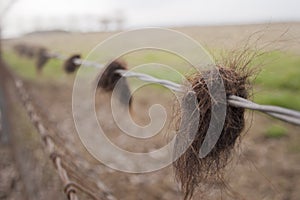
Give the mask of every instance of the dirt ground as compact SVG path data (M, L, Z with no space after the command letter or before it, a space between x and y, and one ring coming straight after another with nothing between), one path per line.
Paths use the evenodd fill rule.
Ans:
M246 199L273 199L284 200L286 199L295 200L300 197L300 170L299 166L300 162L299 142L300 142L299 128L291 125L289 127L288 136L280 139L266 138L264 135L265 127L270 124L279 122L263 115L247 112L247 128L241 143L237 148L234 159L228 168L228 177L234 191L236 191ZM91 177L101 177L100 179L118 199L181 199L179 189L174 179L174 175L171 167L148 174L135 175L117 172L104 166L90 158L90 162L85 163L89 169L94 169L91 173ZM56 86L43 85L35 86L31 85L31 91L35 99L41 104L39 108L48 116L49 110L51 110L50 120L57 124L57 126L64 141L68 141L65 147L79 154L86 159L89 157L81 146L81 144L75 131L71 116L71 88ZM108 137L117 138L120 132L115 126L110 123L110 116L107 110L110 106L102 102L108 101L108 98L101 101L102 106L98 110L99 117L104 112L106 119L103 123L107 125ZM145 108L157 99L150 93L146 92L143 99L136 99L134 109L147 111ZM145 144L136 145L136 141L125 137L117 140L117 144L121 146L125 143L132 150L140 152L145 148ZM220 199L222 191L212 190L214 192L213 197L206 197L209 199ZM139 112L139 117L144 123L148 123L145 116L146 112ZM193 199L203 199L201 194L200 194ZM164 101L169 102L170 99L167 98L160 103ZM147 148L152 149L151 143ZM225 194L222 199L226 199ZM158 144L157 140L154 144ZM76 149L72 148L76 145Z
M246 112L247 127L243 134L242 140L236 148L232 161L228 166L226 176L231 189L240 195L234 198L227 194L225 188L209 188L205 194L196 192L194 199L235 199L298 200L300 196L300 128L292 125L288 125L256 112ZM76 172L76 178L84 184L92 186L95 193L99 194L108 193L112 195L117 199L132 200L159 200L182 199L179 185L175 180L172 166L154 172L143 174L130 174L116 171L107 167L93 158L84 148L77 135L72 115L72 79L65 83L57 82L26 81L26 87L37 109L40 113L45 124L52 129L61 149L67 149L66 157L73 160L67 160ZM8 145L1 145L0 151L1 155L0 162L0 199L27 199L19 195L21 190L27 191L27 196L32 195L34 188L24 187L30 183L34 186L44 182L34 191L51 191L57 195L56 199L65 199L59 180L55 171L41 147L39 137L34 131L15 95L11 94L15 99L12 104L16 110L12 117L21 120L19 124L14 124L13 138L14 150ZM111 119L109 100L110 96L99 92L96 96L97 115L109 138L115 143L122 147L139 152L150 151L164 144L164 134L167 127L162 130L160 135L146 142L123 136ZM192 37L202 40L212 48L222 46L229 47L234 44L228 42L237 35L236 41L251 33L263 29L267 25L254 25L252 26L230 27L202 27L178 28ZM167 113L171 115L173 100L172 95L162 95L154 87L146 91L136 94L133 108L135 121L142 125L149 123L148 110L153 103L159 103L165 106ZM32 42L38 44L43 44L51 49L55 49L69 53L71 48L63 45L56 45L61 42L68 43L69 40L78 43L82 40L73 39L80 36L76 34L67 37L58 34L46 36L50 39L44 40L45 36L35 35L28 36L20 40L6 41L8 46L21 41ZM271 27L275 32L273 37L287 28L291 30L286 42L279 45L284 48L295 38L300 36L300 24L279 24ZM264 134L268 125L275 124L285 124L288 130L288 134L280 139L274 138L267 138ZM85 46L87 50L93 46L96 38L105 38L110 34L100 34L92 33L86 35ZM300 52L300 45L293 44L289 50L295 52ZM37 195L33 198L28 199L55 199L42 193L42 197ZM40 171L31 175L33 179L28 179L27 171L32 171L32 169ZM26 146L27 154L17 149ZM81 51L79 44L72 44L78 48L71 51ZM31 158L18 158L18 155L23 157L31 154ZM14 94L13 87L10 87L10 92ZM89 199L85 195L81 199ZM272 40L271 36L265 37ZM24 129L28 135L24 135ZM25 163L35 163L30 165Z

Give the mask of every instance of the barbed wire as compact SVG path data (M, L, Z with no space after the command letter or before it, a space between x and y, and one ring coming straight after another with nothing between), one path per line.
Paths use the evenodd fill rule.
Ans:
M292 123L298 125L300 125L300 112L276 106L264 105L260 105L245 99L237 96L231 95L230 97L229 95L228 101L232 106L241 107L248 109L250 109L260 111L277 118L287 122Z
M159 84L164 86L176 92L184 92L184 86L170 81L169 80L159 79L149 75L141 73L125 70L123 70L119 69L121 70L116 70L115 73L117 73L123 76L124 77L129 77L127 78L133 77L141 80L147 82Z
M260 105L249 100L233 95L229 95L227 98L227 103L232 106L237 107L259 111L266 114L286 122L294 124L300 126L300 112L298 111L285 108L277 106L265 105ZM135 78L148 82L162 85L170 89L175 92L185 92L189 90L185 86L168 80L156 78L150 75L127 70L119 69L119 70L114 71L124 77ZM75 65L79 65L87 67L93 67L101 69L105 67L105 65L100 63L95 62L78 58L76 58L71 60ZM69 58L59 53L50 53L46 51L46 55L45 56L49 58L56 59L64 61L68 60ZM23 50L25 49L25 56L28 52L30 58L34 52L30 49L26 48L26 46L22 46Z
M300 126L300 112L293 110L277 106L265 105L260 105L251 101L234 95L230 95L227 100L228 104L232 106L237 107L259 111L276 118L289 123L295 124ZM174 82L168 80L156 78L150 75L126 70L120 70L122 69L114 71L124 77L132 78L133 77L139 79L143 81L162 85L170 89L175 92L183 92L187 91L184 85L178 84ZM74 59L74 64L76 64L88 67L105 68L105 65L96 62L80 59ZM48 55L51 57L64 61L68 58L67 57L57 53L53 53Z
M67 196L68 200L78 200L77 191L81 191L88 195L91 199L98 200L104 199L98 197L91 191L85 187L75 182L70 180L68 173L63 163L63 156L56 151L55 144L51 135L49 134L47 129L42 122L41 118L35 110L35 109L26 90L22 81L16 77L12 75L13 79L16 89L17 89L17 93L20 97L22 103L28 115L30 120L37 130L41 137L45 147L52 161L58 172L59 176L62 181L64 185L64 191ZM112 197L111 200L116 198Z
M73 59L74 64L79 65L80 65L88 67L103 68L105 65L95 62L91 61L78 58L74 58L76 59ZM49 57L47 58L52 58L60 60L65 61L69 58L68 57L58 53L48 53L45 55Z

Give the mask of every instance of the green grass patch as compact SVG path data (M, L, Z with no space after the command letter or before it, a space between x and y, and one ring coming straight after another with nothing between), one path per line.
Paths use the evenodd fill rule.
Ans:
M258 85L265 88L274 89L279 89L293 91L300 91L300 57L296 55L281 52L277 51L273 51L266 54L260 57L257 61L263 63L264 65L262 69L255 82Z
M300 95L299 93L287 90L283 90L277 89L278 90L272 89L263 89L265 90L258 92L260 93L254 93L254 101L261 104L266 104L280 106L285 107L291 109L300 110Z
M3 54L4 59L14 71L16 73L25 77L26 78L30 79L34 79L36 77L36 73L34 64L33 60L21 57L12 52L5 51Z
M265 136L268 138L281 138L287 136L287 129L285 127L278 125L273 125L269 127L266 131Z
M300 110L300 57L292 54L277 51L273 51L266 54L262 56L254 62L264 63L264 64L261 70L254 83L255 83L254 99L257 103L274 105L286 107L292 109Z
M47 62L47 64L43 67L42 74L38 75L36 71L36 66L35 64L36 60L35 58L31 59L23 57L18 56L17 54L12 51L5 51L3 55L4 59L9 65L16 74L28 80L39 81L61 81L61 80L66 78L67 77L62 68L63 62L59 60L51 59Z

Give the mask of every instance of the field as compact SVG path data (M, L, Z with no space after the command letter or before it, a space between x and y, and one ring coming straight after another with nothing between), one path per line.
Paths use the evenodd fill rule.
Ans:
M118 199L182 199L179 187L175 180L171 165L158 171L145 174L129 174L116 171L104 166L89 155L79 140L72 117L72 89L75 75L67 75L62 71L62 61L52 60L45 66L42 75L37 77L33 61L26 58L19 58L12 49L13 45L20 43L25 43L42 46L65 55L80 53L85 57L93 47L115 33L48 33L46 34L31 34L18 39L4 41L4 59L11 67L12 71L23 79L28 90L45 123L54 129L64 146L72 155L72 162L77 165L78 177L85 178L88 183L93 182L97 184L93 188L100 188L111 193ZM232 161L228 167L226 176L233 191L238 193L240 199L289 200L296 200L300 198L300 128L274 119L260 113L248 111L246 115L247 123L241 142L236 148ZM215 57L219 58L222 52L242 47L248 39L253 37L253 45L264 46L265 53L253 61L253 66L260 65L260 72L254 80L254 86L251 99L258 103L276 105L293 109L300 110L300 23L288 23L286 24L233 26L215 27L183 27L174 29L184 33L197 40L213 53ZM168 125L171 119L174 97L171 93L158 86L147 86L136 91L134 95L133 118L139 125L145 125L149 123L148 109L155 103L163 105L166 109L168 116L167 124L159 134L147 141L135 139L124 135L113 122L110 110L109 94L98 92L96 96L97 115L102 126L111 140L120 147L137 152L147 152L162 146L165 142L165 136L168 131ZM38 199L51 191L59 191L59 179L51 177L52 171L45 175L39 168L40 164L48 169L49 161L44 160L37 136L25 115L24 111L16 99L12 103L14 110L11 115L14 119L14 144L24 150L17 150L20 176L25 185L32 185L27 187L29 199ZM147 50L123 56L129 67L152 62L167 64L183 72L189 69L187 64L178 58L166 53ZM210 188L206 194L197 193L193 199L232 199L226 192L225 188ZM164 68L158 69L149 67L141 70L154 76L180 82L180 77ZM141 82L135 80L129 80L130 84L133 88ZM55 199L64 199L63 195L58 194ZM34 193L34 186L41 192ZM35 164L25 165L26 162Z

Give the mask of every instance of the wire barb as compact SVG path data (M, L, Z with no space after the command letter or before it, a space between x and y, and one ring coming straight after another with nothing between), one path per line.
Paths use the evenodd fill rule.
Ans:
M45 127L35 109L31 101L22 81L16 77L12 75L17 91L17 93L20 97L22 103L32 123L36 128L38 132L41 136L46 152L48 152L49 156L57 170L60 178L64 185L65 190L64 191L67 196L68 200L78 200L77 191L79 190L85 193L95 200L99 200L101 199L88 189L81 185L70 180L67 170L63 165L64 159L57 151L55 145L54 140L48 132L47 128Z

